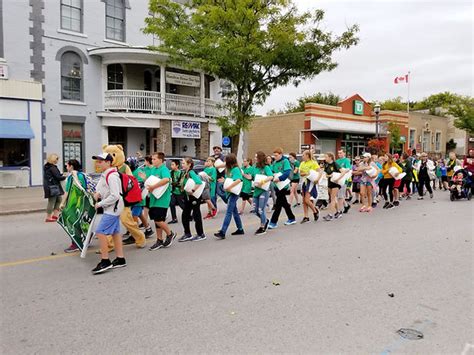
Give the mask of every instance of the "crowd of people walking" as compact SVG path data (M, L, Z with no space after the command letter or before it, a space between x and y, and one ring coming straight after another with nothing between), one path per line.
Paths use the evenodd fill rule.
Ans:
M254 156L246 158L240 167L234 154L223 156L221 147L214 147L214 154L207 159L204 171L199 173L194 170L194 161L190 157L171 161L169 170L165 164L166 158L162 152L145 157L144 165L129 164L143 192L143 199L130 207L136 230L141 226L145 231L145 237L150 238L156 233L156 240L148 250L152 251L171 246L177 237L177 229L173 225L178 223L177 206L182 210L181 219L183 234L178 238L178 242L201 241L207 238L204 232L203 221L215 218L218 214L217 198L221 199L225 206L222 223L214 237L220 240L226 239L232 219L236 228L230 235L249 234L241 218L247 203L258 220L258 227L252 234L261 235L278 228L283 209L286 216L283 225L288 226L318 221L325 209L324 222L332 222L341 218L353 208L362 213L371 213L375 207L390 210L400 206L400 201L410 200L415 193L418 199L433 198L434 190L449 190L453 193L462 192L459 188L468 183L472 190L472 181L468 173L474 173L474 151L462 162L451 152L447 160L432 160L426 153L416 154L371 154L367 152L350 160L342 149L337 152L337 160L333 153L315 155L309 150L304 151L300 159L294 152L285 157L281 148L275 148L271 156L259 150ZM97 209L103 209L103 215L94 231L100 242L101 262L91 271L96 274L115 268L126 266L123 250L123 245L136 243L138 247L145 247L143 241L137 241L133 234L120 235L121 213L126 206L120 174L112 165L113 157L109 154L103 153L93 157L102 174L94 195ZM74 177L82 184L87 183L80 172L79 162L72 160L67 162L68 177L60 173L57 167L58 156L52 154L45 166L45 195L48 199L46 222L55 221L62 206L61 197L64 193L60 182L67 178L66 193ZM298 222L293 210L303 204L303 218ZM203 218L201 214L201 203L206 205L208 212ZM78 247L73 244L64 251L71 252L76 251ZM115 248L116 260L110 261L109 254ZM193 222L196 233L192 235L191 222ZM154 223L156 232L151 229L150 222ZM168 221L168 208L172 218Z

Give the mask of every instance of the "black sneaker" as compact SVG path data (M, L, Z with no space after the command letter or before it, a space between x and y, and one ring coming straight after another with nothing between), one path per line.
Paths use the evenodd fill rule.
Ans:
M135 243L135 239L131 236L128 237L128 238L122 241L122 244L125 245L130 245Z
M101 260L98 264L92 271L93 274L99 274L104 272L112 268L113 266L110 260L108 259L101 259Z
M202 241L207 239L206 235L202 234L203 235L197 235L192 238L191 241Z
M420 196L416 199L421 200L425 199L422 197L424 196Z
M434 195L432 194L434 193L430 193L430 199L432 199Z
M267 231L270 220L268 218L267 220L264 227L264 231L266 232Z
M175 219L172 219L172 220L167 223L169 224L176 224L179 222Z
M394 208L394 205L391 203L390 202L386 209L390 209Z
M245 233L243 229L239 229L234 232L230 234L232 235L244 235Z
M127 266L125 258L121 258L117 257L112 263L112 267L113 269L118 268L126 267Z
M300 223L301 224L303 224L309 222L310 220L308 217L304 217Z
M163 241L158 239L155 244L154 244L148 249L151 251L157 250L164 247L163 242Z
M345 214L347 214L351 207L350 204L349 204L345 206L343 212Z
M216 238L221 240L225 239L225 235L220 231L214 234L215 239Z
M335 218L331 215L329 214L325 216L324 215L323 220L327 221L331 221Z
M172 243L176 237L176 233L175 233L171 231L171 234L167 236L166 237L165 241L163 242L163 246L165 247L169 247Z
M400 202L398 201L394 201L393 204L395 206L399 206L400 204Z
M342 217L343 213L344 212L339 211L334 215L334 219L338 219Z
M178 242L185 242L190 241L194 238L193 237L191 234L187 235L186 234L184 235L183 236L179 238Z
M148 239L154 234L154 233L151 227L150 227L144 231L145 238Z
M385 202L384 206L383 204L383 209L386 209L390 204L390 202Z
M314 220L315 222L318 221L319 217L319 213L320 215L318 208L316 213L313 213Z
M122 239L124 240L130 237L131 237L131 236L130 232L127 231L126 233L122 235Z
M406 198L406 200L411 200L411 196L408 195Z
M359 200L356 200L351 204L356 205L354 204L359 204L360 203Z
M266 229L263 227L259 227L255 233L255 235L262 235L266 234Z

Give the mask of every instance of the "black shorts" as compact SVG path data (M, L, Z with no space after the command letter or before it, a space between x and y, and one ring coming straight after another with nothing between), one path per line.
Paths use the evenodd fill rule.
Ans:
M252 197L252 195L244 192L242 192L240 193L240 197L241 197L243 201L249 201Z
M299 184L300 180L301 179L293 179L292 178L291 183L295 183Z
M448 181L448 177L446 176L441 176L441 181L443 182L447 182Z
M360 182L353 182L352 185L352 192L356 193L360 193Z
M149 215L150 219L155 221L156 222L162 222L166 221L167 213L168 208L155 207L151 207L149 210Z
M150 208L150 196L147 195L146 199L145 200L145 206L146 208Z
M328 183L328 188L331 189L336 188L340 189L342 187L340 186L342 185L336 184L333 182L329 180Z

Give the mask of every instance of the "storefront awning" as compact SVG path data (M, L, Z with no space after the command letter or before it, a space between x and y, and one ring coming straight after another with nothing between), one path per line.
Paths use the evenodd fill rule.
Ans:
M344 132L349 133L375 134L375 123L363 122L353 122L346 120L327 119L323 118L319 118L311 117L311 130L316 131Z
M0 119L0 138L9 139L33 139L35 136L32 129L31 129L29 121L23 120Z

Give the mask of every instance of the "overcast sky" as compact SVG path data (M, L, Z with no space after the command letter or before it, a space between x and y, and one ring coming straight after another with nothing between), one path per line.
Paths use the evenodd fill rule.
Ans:
M301 10L316 9L325 9L324 28L337 34L343 32L347 25L356 24L360 26L360 41L358 45L334 55L339 66L333 71L320 74L312 80L303 82L296 88L291 85L274 90L263 106L256 109L257 114L264 114L272 109L282 109L287 101L294 101L301 96L330 91L343 97L358 93L367 101L382 100L399 96L407 97L407 86L403 84L394 85L393 81L395 77L411 72L410 93L410 100L418 100L435 93L449 91L473 96L473 8L471 1L459 0L385 0L371 1L349 0L293 0Z

